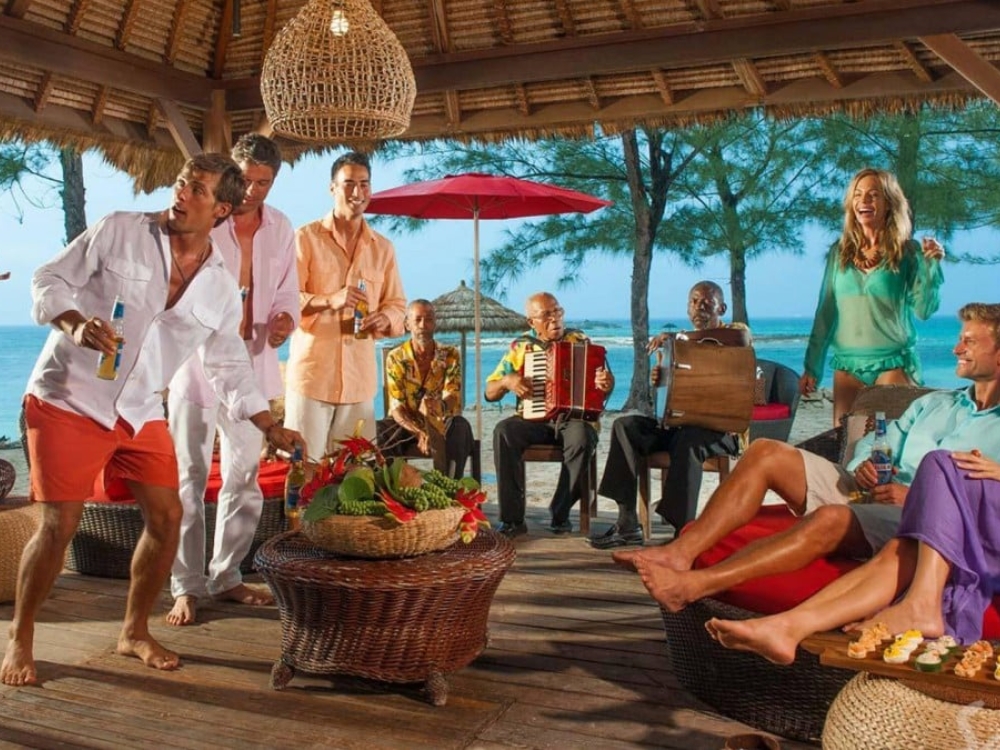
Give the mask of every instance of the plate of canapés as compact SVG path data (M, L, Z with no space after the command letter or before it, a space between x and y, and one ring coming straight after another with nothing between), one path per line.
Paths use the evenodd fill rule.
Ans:
M921 631L913 629L893 635L884 623L878 622L874 626L862 629L860 637L848 643L847 654L850 658L861 660L868 659L880 651L882 660L888 664L899 665L911 664L915 670L927 673L938 673L944 671L946 663L955 658L953 672L957 677L976 678L994 657L994 649L989 641L979 640L964 648L953 636L946 635L931 639L925 639ZM1000 661L993 668L993 678L1000 681Z

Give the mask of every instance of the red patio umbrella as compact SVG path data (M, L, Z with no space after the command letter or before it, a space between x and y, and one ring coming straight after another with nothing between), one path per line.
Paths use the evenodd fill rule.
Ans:
M479 220L521 218L575 212L586 213L611 205L610 201L549 184L511 177L476 173L467 173L398 187L373 194L367 211L371 213L404 216L423 219L472 219L474 224L474 255L475 325L476 431L477 438L482 438L481 399L481 358L479 293L480 289L479 258Z

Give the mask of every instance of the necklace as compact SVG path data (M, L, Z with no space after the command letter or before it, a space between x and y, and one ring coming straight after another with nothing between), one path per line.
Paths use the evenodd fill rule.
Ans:
M882 261L882 254L878 249L870 258L866 256L863 250L859 249L856 253L854 260L854 264L859 270L868 271L878 266Z
M171 252L174 262L173 266L177 269L182 281L182 285L186 286L190 280L191 276L186 275L183 270L179 257L173 247L171 247ZM195 267L195 274L203 263L207 255L207 247L200 252Z

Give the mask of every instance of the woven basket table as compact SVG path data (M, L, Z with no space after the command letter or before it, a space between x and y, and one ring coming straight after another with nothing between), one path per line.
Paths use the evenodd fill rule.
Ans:
M682 685L694 695L726 716L783 737L813 742L820 738L828 708L843 686L854 676L855 672L820 665L818 656L799 647L794 664L787 666L776 665L755 654L725 648L710 638L704 623L712 617L727 619L748 619L759 614L710 598L690 604L678 614L661 609L667 644L675 674Z
M298 670L315 674L343 674L393 683L423 682L431 704L445 705L448 687L444 676L469 664L486 647L488 613L495 591L515 557L514 547L505 537L482 529L470 544L458 542L441 551L404 559L376 560L342 557L315 546L300 532L287 532L264 543L258 551L254 563L272 590L279 608L282 630L282 656L272 669L271 688L283 689Z
M916 750L920 748L931 750L968 750L972 748L996 748L1000 743L1000 710L985 708L971 695L962 696L958 702L940 700L913 689L896 679L861 672L848 682L830 707L822 737L824 750Z

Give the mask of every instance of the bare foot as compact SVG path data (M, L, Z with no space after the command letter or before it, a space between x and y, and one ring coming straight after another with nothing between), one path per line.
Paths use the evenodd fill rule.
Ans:
M714 617L706 623L706 628L713 639L726 648L757 653L773 663L786 665L794 662L798 640L786 630L776 625L775 617L766 617L747 620L721 620Z
M176 599L172 608L165 618L168 624L176 626L184 626L196 623L197 601L197 597L190 595L181 595Z
M123 635L119 639L116 651L121 655L138 657L147 666L155 669L167 671L177 669L180 664L180 658L178 654L165 648L151 637L144 639L129 638Z
M616 564L629 569L638 570L638 560L648 561L678 571L688 571L692 565L692 561L685 558L674 549L672 542L664 545L616 551L612 555L612 559Z
M859 630L873 626L878 622L884 622L890 633L898 634L910 629L918 629L926 638L935 638L944 634L945 630L940 606L923 606L904 597L902 601L883 610L870 619L853 625L853 629Z
M274 599L272 594L269 589L260 587L253 587L243 583L238 585L217 595L217 598L236 602L253 606L269 606L274 604Z
M37 677L31 644L23 646L18 641L11 639L8 644L0 671L0 683L12 686L18 686L37 683Z
M639 557L635 561L636 569L644 585L652 597L663 607L671 612L679 612L691 602L701 598L695 586L691 585L693 575L692 571L678 571L652 560Z

